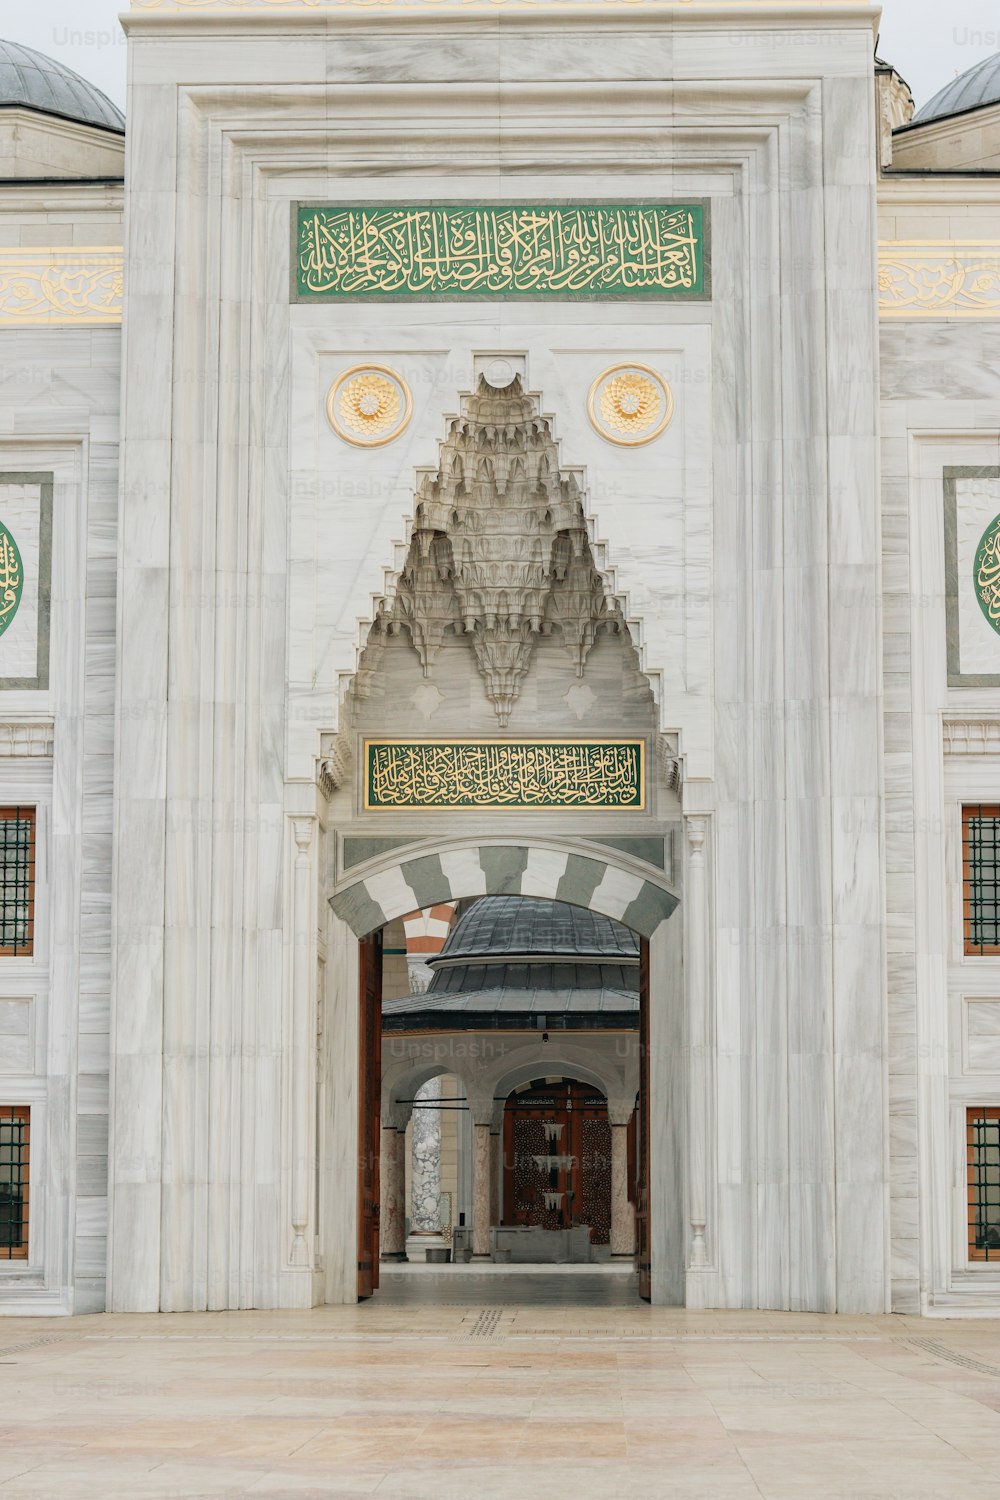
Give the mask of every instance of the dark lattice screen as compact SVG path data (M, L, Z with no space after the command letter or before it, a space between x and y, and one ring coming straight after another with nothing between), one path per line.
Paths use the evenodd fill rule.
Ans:
M7 956L30 956L33 951L34 927L35 840L35 812L34 808L0 807L0 954Z
M28 1248L29 1182L29 1145L30 1121L28 1108L0 1106L0 1259L27 1258Z
M969 1253L971 1259L1000 1261L1000 1108L968 1109L967 1124L969 1227Z
M971 954L1000 953L1000 806L965 806L963 810L963 844L965 951Z
M579 1209L579 1218L591 1227L591 1243L606 1244L610 1242L611 1218L611 1127L606 1113L600 1117L584 1117L581 1121L581 1150L582 1202Z

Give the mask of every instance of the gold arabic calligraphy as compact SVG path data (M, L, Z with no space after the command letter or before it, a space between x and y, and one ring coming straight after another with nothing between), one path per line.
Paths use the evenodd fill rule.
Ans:
M993 629L1000 633L1000 515L993 520L980 542L975 561L975 580L977 595L983 612Z
M642 741L616 742L399 742L368 742L366 749L367 781L365 804L368 809L475 808L607 808L642 810L644 801Z
M4 633L12 621L21 599L23 580L23 571L19 551L10 533L4 528L0 526L0 634Z
M521 296L614 295L657 296L702 293L704 285L703 206L636 205L522 206L507 204L488 206L385 206L298 209L297 292L303 298L383 296L395 298L434 295Z

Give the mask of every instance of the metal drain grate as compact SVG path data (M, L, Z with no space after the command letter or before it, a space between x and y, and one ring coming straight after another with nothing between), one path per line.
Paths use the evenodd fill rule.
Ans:
M499 1342L506 1338L506 1333L500 1326L504 1311L499 1308L487 1308L481 1310L471 1325L463 1324L454 1337L464 1340Z

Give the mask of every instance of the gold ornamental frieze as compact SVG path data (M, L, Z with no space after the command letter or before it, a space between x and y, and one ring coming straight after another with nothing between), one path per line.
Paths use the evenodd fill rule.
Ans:
M645 742L641 740L515 740L493 741L457 740L367 740L363 749L365 811L468 810L599 810L642 811L645 806Z
M52 247L0 249L0 326L62 325L115 326L122 322L124 249L116 246Z
M994 318L1000 316L1000 241L893 241L880 243L878 253L878 288L880 317L884 319L909 319L923 317L965 319Z

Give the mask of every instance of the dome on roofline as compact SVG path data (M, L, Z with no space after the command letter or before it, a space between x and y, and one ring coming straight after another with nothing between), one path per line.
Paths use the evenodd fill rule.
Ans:
M947 84L915 113L912 124L917 125L961 114L974 109L1000 103L1000 53L987 57Z
M0 40L0 108L22 108L120 134L125 132L125 120L121 111L100 90L69 68L33 49L10 41Z

